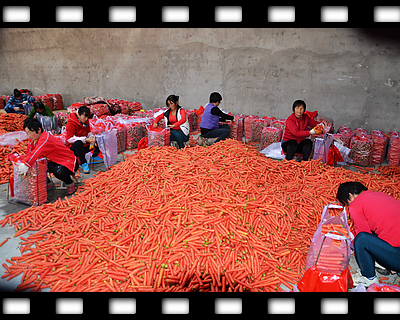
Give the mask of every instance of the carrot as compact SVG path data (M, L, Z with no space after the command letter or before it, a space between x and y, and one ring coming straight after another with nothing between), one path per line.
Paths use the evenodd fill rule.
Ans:
M4 245L10 238L8 237L7 239L0 243L0 247Z
M266 158L253 147L229 139L208 147L194 147L178 150L168 147L152 147L138 151L110 169L85 182L74 196L6 216L0 223L3 227L8 223L17 227L17 234L35 227L41 230L23 240L22 255L6 262L7 277L19 271L24 271L20 288L39 290L47 286L53 291L277 291L282 283L290 288L300 277L303 272L310 241L318 224L323 207L334 200L334 191L341 182L353 180L364 182L370 190L391 192L396 198L400 198L399 182L400 176L396 171L385 171L385 175L371 174L366 178L363 174L323 165L316 161L297 163L284 160L279 162ZM334 267L346 257L333 255L323 249L317 265ZM328 231L346 233L338 226L334 226Z

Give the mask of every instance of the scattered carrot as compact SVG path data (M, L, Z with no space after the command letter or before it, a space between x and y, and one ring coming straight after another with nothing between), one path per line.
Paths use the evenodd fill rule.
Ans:
M303 274L310 241L318 224L323 207L334 200L337 188L342 181L359 180L372 190L390 193L400 199L399 180L390 174L362 174L328 166L316 161L298 163L294 161L275 161L267 158L252 147L233 140L226 140L208 147L194 147L178 150L171 147L153 147L142 149L107 171L87 180L74 196L8 215L0 223L17 226L20 235L29 230L42 228L25 239L21 247L22 255L7 261L6 278L24 273L18 291L27 290L38 291L47 286L52 291L173 291L281 291L280 285L293 286ZM324 253L320 258L335 266Z
M0 247L4 245L10 238L8 237L7 239L0 243Z

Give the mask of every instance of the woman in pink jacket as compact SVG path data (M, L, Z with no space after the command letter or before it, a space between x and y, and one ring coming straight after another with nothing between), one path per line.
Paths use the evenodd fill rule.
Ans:
M355 230L354 248L357 260L360 267L360 274L356 274L353 278L355 285L361 284L367 287L373 283L379 283L375 273L375 262L388 269L400 272L400 201L384 193L370 191L364 185L359 182L348 182L340 184L336 198L344 205L348 205L350 216L354 222Z

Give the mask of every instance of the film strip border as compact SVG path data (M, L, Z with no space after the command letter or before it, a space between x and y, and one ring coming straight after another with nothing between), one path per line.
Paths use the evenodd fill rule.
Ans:
M2 4L2 25L6 27L15 23L22 24L43 26L64 24L76 26L82 25L89 26L117 26L122 23L127 23L133 26L152 26L157 23L166 26L175 23L183 27L187 24L202 27L210 25L223 26L227 24L254 26L273 26L280 23L296 26L334 26L338 25L349 26L362 25L385 26L397 26L400 21L400 5L369 5L361 4L328 6L298 5L270 5L262 7L260 3L249 5L210 6L200 2L199 4L168 6L130 5L104 5L91 3L87 6L77 5L62 5Z
M311 293L307 294L289 293L277 295L261 294L231 295L207 294L203 293L186 295L178 294L168 295L156 293L135 294L101 294L65 295L58 293L44 296L35 294L25 296L13 295L2 299L1 310L0 314L5 315L27 314L40 316L64 314L84 314L92 316L111 314L131 314L148 316L155 315L174 315L178 314L207 315L239 314L248 316L289 314L306 315L337 314L351 316L357 316L369 314L379 314L392 315L398 319L400 312L400 299L399 295L375 293L363 294L339 294L329 293L319 294Z

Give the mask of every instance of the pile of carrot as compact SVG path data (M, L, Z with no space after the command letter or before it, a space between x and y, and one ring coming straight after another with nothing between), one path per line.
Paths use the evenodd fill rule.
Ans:
M388 192L400 199L399 180L389 175L358 173L325 165L318 161L300 162L283 160L277 161L267 158L253 147L229 139L207 147L198 146L179 150L171 147L150 147L137 152L109 170L87 180L74 196L8 215L0 223L1 227L14 226L17 236L21 236L20 256L9 259L3 265L6 271L2 276L8 279L21 275L21 282L16 291L39 291L47 287L54 291L280 291L282 284L290 289L304 273L307 252L324 206L333 201L339 184L344 181L359 180L372 190ZM30 230L39 230L26 238L21 235Z
M16 152L18 153L25 154L25 148L27 144L27 139L26 141L17 143L12 150L6 146L0 146L0 184L6 183L8 182L9 168L8 155ZM0 135L6 133L16 131L23 131L23 122L27 117L24 115L13 113L0 113ZM11 166L11 174L14 172Z
M317 270L327 272L340 275L343 270L347 267L348 259L347 255L339 251L334 249L329 243L324 244L321 249L320 255L317 261ZM331 240L334 241L341 241L339 240Z
M10 171L10 175L14 174L13 173L13 167L10 162L9 159L9 155L16 153L21 154L25 156L28 143L28 139L25 140L21 141L20 141L11 149L7 146L0 146L0 184L7 183L8 183L9 175L9 169Z
M23 122L26 117L25 115L13 113L0 113L0 134L8 132L19 131L23 130Z
M331 233L345 236L347 239L349 235L347 231L343 226L344 225L330 223L332 224L324 224L322 227L322 235L324 235L330 232Z
M332 273L339 274L347 267L348 258L346 248L346 243L342 240L336 239L326 238L322 245L318 258L317 265L318 270ZM328 223L322 225L321 234L323 236L327 234L327 233L344 236L347 238L349 237L348 231L344 227L343 225L334 223Z

